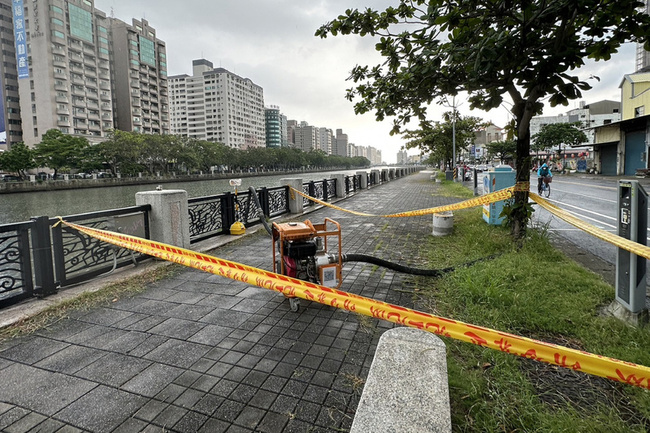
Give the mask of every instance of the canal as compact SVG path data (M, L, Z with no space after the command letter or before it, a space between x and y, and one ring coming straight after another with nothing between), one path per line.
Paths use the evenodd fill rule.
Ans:
M0 195L0 224L5 224L24 221L36 216L63 216L126 207L135 206L135 193L143 191L150 191L156 188L155 184L47 191L30 192ZM251 185L257 188L281 186L280 180L289 177L301 177L305 182L330 178L333 173L355 174L358 170L341 170L328 172L288 174L242 178L242 184L238 191L246 191ZM234 192L227 179L169 183L161 184L165 190L178 189L187 190L189 198L215 195L230 191Z

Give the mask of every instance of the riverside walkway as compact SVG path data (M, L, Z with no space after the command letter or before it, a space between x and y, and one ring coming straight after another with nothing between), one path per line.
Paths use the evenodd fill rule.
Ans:
M13 433L32 432L72 433L81 432L341 432L350 428L379 337L394 324L303 300L297 313L290 311L289 303L281 294L184 267L174 276L147 285L145 291L90 310L75 310L67 317L33 333L0 343L0 431ZM383 218L360 217L325 207L290 220L321 222L326 216L340 222L343 232L343 252L368 254L400 263L428 267L418 259L418 241L431 235L433 217ZM379 214L426 208L455 202L460 200L436 195L436 184L429 179L429 173L416 173L357 194L337 204L343 208ZM408 293L408 276L364 263L345 263L341 290L412 308L412 295ZM208 252L212 255L268 270L272 269L271 241L263 229Z

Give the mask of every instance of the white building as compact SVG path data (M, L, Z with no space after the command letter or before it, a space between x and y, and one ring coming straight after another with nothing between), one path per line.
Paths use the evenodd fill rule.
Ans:
M262 147L266 146L265 115L263 89L249 79L241 77L222 68L213 68L212 62L204 59L193 60L193 76L179 75L169 77L171 133L203 140L219 142L233 148L244 149L251 147Z

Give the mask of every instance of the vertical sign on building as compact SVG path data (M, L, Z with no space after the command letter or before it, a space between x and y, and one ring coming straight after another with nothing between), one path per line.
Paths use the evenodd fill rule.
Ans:
M12 5L13 21L15 42L17 65L18 75L18 79L29 78L29 69L27 48L25 26L23 0L13 0Z

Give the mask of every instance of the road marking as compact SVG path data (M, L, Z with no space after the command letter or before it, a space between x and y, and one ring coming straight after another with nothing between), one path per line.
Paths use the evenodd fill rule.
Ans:
M572 185L576 185L589 187L594 188L598 188L610 190L617 190L617 187L612 187L597 185L591 184L587 184L576 182L561 181L557 181L557 182L558 183L562 183ZM555 183L556 183L556 182L552 182Z
M547 199L547 201L553 202L560 206L569 207L577 209L586 212L611 220L617 220L617 218L586 209L573 205L563 202L556 200Z

